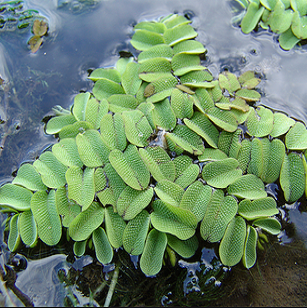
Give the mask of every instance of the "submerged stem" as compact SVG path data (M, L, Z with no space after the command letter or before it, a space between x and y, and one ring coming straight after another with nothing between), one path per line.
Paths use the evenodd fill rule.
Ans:
M119 272L119 266L116 266L115 269L112 279L107 296L106 297L105 304L104 302L104 307L109 307L115 288L115 287L117 283Z

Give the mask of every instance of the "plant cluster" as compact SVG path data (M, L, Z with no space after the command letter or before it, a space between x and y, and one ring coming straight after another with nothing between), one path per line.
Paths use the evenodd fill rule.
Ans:
M259 26L265 29L269 29L273 32L279 35L279 41L281 48L288 50L292 49L297 43L307 39L307 0L235 0L244 8L244 12L235 18L237 22L240 21L241 28L244 33L249 33Z
M114 251L122 247L128 254L140 256L140 268L146 276L156 275L161 269L165 252L171 256L175 252L183 258L193 257L201 240L219 244L219 257L224 265L233 266L242 261L246 268L252 267L256 260L256 247L266 232L276 235L280 232L280 223L274 216L279 213L275 199L267 194L265 184L279 181L286 202L292 203L301 198L306 190L306 168L307 131L305 126L280 112L274 112L262 106L251 106L262 97L255 89L260 81L251 70L238 77L227 71L220 73L216 81L207 68L202 65L200 56L207 51L195 38L197 33L184 16L173 14L156 21L139 22L130 43L140 52L137 57L120 58L114 68L97 68L88 77L95 83L91 92L76 94L71 110L55 107L56 115L46 123L46 134L56 134L60 141L42 153L34 163L22 163L13 182L4 184L0 189L0 203L3 211L10 212L8 246L11 251L15 251L21 239L26 246L33 247L38 238L49 246L57 245L62 235L63 228L74 242L74 252L76 256L84 255L87 246L94 247L97 258L104 265L112 261Z

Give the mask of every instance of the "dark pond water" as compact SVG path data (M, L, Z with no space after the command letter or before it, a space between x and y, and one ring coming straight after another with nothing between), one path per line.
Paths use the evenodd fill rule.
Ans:
M202 0L115 0L103 1L25 0L24 9L35 9L49 20L48 35L39 51L35 55L29 52L27 41L31 35L29 29L14 29L14 25L0 30L0 74L6 85L0 89L0 117L6 122L0 125L1 142L0 159L0 184L13 180L13 174L22 162L34 160L47 146L57 141L52 137L44 134L42 118L50 113L53 106L60 105L66 108L72 104L74 95L83 90L90 90L93 84L87 80L88 71L97 67L114 66L120 51L134 51L129 43L132 33L132 26L139 21L156 19L174 12L185 13L192 17L192 25L198 33L198 40L204 44L208 51L206 64L215 78L225 69L238 74L247 70L256 70L262 77L260 88L263 95L261 103L274 109L283 111L296 119L307 123L307 86L307 49L296 48L287 52L280 49L274 34L262 30L255 35L245 35L238 28L231 25L232 14L230 1ZM212 247L207 247L190 263L181 260L175 270L166 267L155 279L146 278L119 253L118 259L122 264L114 305L204 305L209 302L203 299L207 295L211 305L230 306L244 305L265 306L290 306L307 305L307 255L306 202L302 201L281 208L282 232L278 238L271 238L266 250L259 253L257 264L249 271L238 265L227 273L219 267ZM89 255L75 261L70 253L73 247L66 247L64 239L59 247L50 250L39 244L33 253L23 248L16 256L6 250L2 227L0 237L2 250L1 265L8 264L17 274L15 286L37 306L90 305L103 305L108 287L104 288L105 281L112 276L112 266L104 269ZM206 274L207 269L216 269L215 276L199 277L199 264L200 260ZM193 289L203 291L207 286L208 292L201 297L183 297ZM13 304L22 305L18 298L9 290ZM2 214L1 221L6 218Z

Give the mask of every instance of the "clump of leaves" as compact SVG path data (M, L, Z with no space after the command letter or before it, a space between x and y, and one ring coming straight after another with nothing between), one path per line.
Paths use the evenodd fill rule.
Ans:
M48 29L48 25L46 21L45 20L35 19L33 23L32 29L33 35L28 41L28 46L29 44L32 53L36 53L40 47L43 42L43 38L47 33Z
M0 202L2 210L13 213L9 218L9 249L15 252L20 241L32 248L39 239L51 246L58 244L64 229L74 242L74 252L78 257L84 254L87 246L94 247L97 259L103 264L111 263L115 250L121 247L129 254L139 256L140 268L146 276L154 276L161 270L165 254L177 254L184 258L192 257L203 240L212 243L219 243L219 256L224 265L233 266L242 261L247 269L256 263L256 248L263 233L279 234L281 226L275 215L279 213L275 199L266 194L265 184L279 181L286 201L292 203L306 194L306 168L307 131L304 125L279 112L273 112L264 106L252 107L262 97L255 89L260 81L251 70L238 77L228 71L222 72L216 81L208 69L201 64L200 55L207 51L195 38L197 33L184 16L173 14L156 21L139 22L130 43L140 52L136 58L120 58L114 68L98 68L88 76L94 83L92 91L76 95L71 110L55 107L56 115L46 123L46 134L56 134L60 141L44 153L32 164L26 163L20 167L14 180L0 187Z
M249 33L258 27L262 27L264 29L269 29L273 32L279 35L279 41L281 48L288 50L292 49L297 44L303 40L307 39L307 0L235 0L243 7L244 11L239 16L235 17L236 22L240 22L241 28L244 33Z

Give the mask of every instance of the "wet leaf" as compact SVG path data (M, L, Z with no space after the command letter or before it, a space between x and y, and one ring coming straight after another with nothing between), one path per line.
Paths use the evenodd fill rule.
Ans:
M40 47L43 41L43 38L37 35L35 35L31 37L28 42L28 45L30 45L30 48L32 53L36 53Z
M111 96L115 94L125 94L124 90L120 84L111 80L105 78L101 78L95 82L95 84L92 90L94 96L99 100L107 99Z
M161 57L156 57L158 58L149 59L144 61L140 66L138 72L139 70L139 78L147 82L151 82L156 80L160 78L166 78L171 75L171 66L170 62L166 59Z
M264 7L260 7L259 9L259 4L255 3L256 2L251 2L248 7L245 15L242 20L241 24L241 28L244 34L245 33L250 33L257 25L263 13L264 9Z
M130 42L132 46L138 50L145 51L143 50L147 50L152 46L165 43L165 39L163 38L161 34L147 30L143 29L140 29L135 32Z
M293 12L291 9L287 10L286 11L284 5L281 0L277 0L276 4L274 8L274 9L270 15L268 22L272 31L278 34L282 33L289 29L291 25L293 16Z
M198 156L198 160L201 162L212 161L223 160L228 158L228 156L222 151L218 149L205 148L204 152L202 155Z
M181 240L174 236L170 234L167 234L167 244L177 253L182 257L184 258L188 258L192 257L195 253L198 247L198 241L196 236L195 235L192 237L186 240Z
M228 111L226 110L222 110L218 108L214 107L211 108L207 110L207 115L210 120L215 124L226 131L230 132L234 132L237 129L238 125L237 121L234 115Z
M61 139L70 138L75 138L79 133L83 133L87 130L96 128L90 123L85 121L78 121L74 123L73 124L67 125L60 130L59 134L59 138Z
M66 184L65 174L67 170L67 167L57 159L53 153L49 151L46 151L40 155L39 159L36 160L33 164L33 165L38 172L41 176L43 182L47 187L52 188L58 188Z
M75 123L77 121L75 117L72 115L65 115L61 116L57 116L52 118L47 122L46 127L46 133L51 135L54 134L59 133L63 127L67 126L67 125Z
M261 107L257 107L257 114L255 109L251 108L251 111L247 119L247 123L246 123L249 135L251 135L257 137L263 137L269 135L273 128L273 115L272 111L267 108L260 106Z
M119 197L117 201L116 208L119 215L125 220L131 220L136 216L144 209L148 206L151 201L153 197L153 188L149 188L143 191L135 190L128 186L122 192Z
M74 243L73 250L75 255L79 257L83 256L85 252L86 248L87 240L83 240L85 241L76 242Z
M101 225L104 219L104 208L97 202L93 202L86 210L78 214L73 220L70 224L68 229L70 237L75 241L82 241L88 239L92 232L96 229Z
M293 17L291 28L293 33L297 38L302 39L307 39L307 16L300 16L299 12L295 11L297 12L294 12Z
M150 219L149 213L143 209L139 214L129 221L124 230L123 235L123 247L129 254L134 255L139 255L143 252L147 235L149 229Z
M174 75L181 76L188 73L192 71L196 71L205 69L205 67L201 66L200 63L200 59L198 55L184 54L176 54L172 59L171 66L172 64L172 70L174 71Z
M191 20L189 20L183 16L181 15L175 14L171 14L161 19L161 23L162 21L168 29L171 28L181 25L185 25L191 23Z
M131 63L128 63L125 71L122 76L122 86L126 93L126 94L131 95L136 95L137 92L142 82L139 78L138 72L139 70L139 64L134 62L129 62Z
M170 44L168 45L173 46L176 44L185 40L193 39L197 36L197 32L189 25L185 24L183 24L170 28L168 28L164 33L164 37L165 43Z
M236 97L239 97L249 102L252 102L259 101L261 97L260 93L254 90L245 89L241 89L236 92Z
M228 92L232 93L235 91L239 90L241 87L239 82L236 76L228 71L224 71L223 73L219 74L219 84L222 89L226 89Z
M144 249L140 259L140 267L143 273L147 276L153 276L159 273L162 267L162 263L164 254L167 244L167 238L165 233L152 229L149 233L147 237Z
M155 126L165 130L173 130L176 125L176 120L177 120L168 98L167 98L162 101L155 103L154 107L155 107L152 112L153 119Z
M28 163L23 163L19 168L17 174L17 176L13 179L12 184L20 185L30 190L34 191L39 190L44 190L48 188L43 184L43 183L41 178L39 174L36 170L33 165Z
M291 3L291 7L295 12L299 12L300 15L303 16L307 14L307 10L306 1L304 0L292 0L290 1Z
M182 187L175 183L168 180L162 179L157 184L154 189L155 192L160 199L164 202L176 207L178 207L182 197L184 193L184 189Z
M33 28L32 28L34 35L39 36L43 36L47 33L48 25L45 21L37 19L35 19L33 23Z
M37 226L33 215L31 211L25 211L19 214L19 230L22 241L27 247L33 247L35 244L37 240L38 235L37 230Z
M174 55L175 54L183 53L186 54L201 54L206 52L207 51L201 43L195 40L185 40L173 46Z
M193 114L193 101L189 95L185 93L184 93L178 89L173 89L172 93L171 94L171 108L173 109L174 113L177 118L191 118Z
M10 222L9 234L7 242L9 250L12 252L16 251L20 243L20 237L18 225L19 223L19 214L15 214L15 215L11 217Z
M92 235L93 242L95 249L96 256L99 262L100 262L105 265L111 262L113 258L113 250L108 239L104 229L100 227L93 231L93 237Z
M231 221L227 227L225 234L220 244L219 249L219 253L221 261L224 265L229 266L233 266L240 262L242 258L244 250L245 241L246 235L246 224L243 218L239 216L235 216Z
M215 161L207 163L203 168L202 173L202 178L210 185L217 188L225 188L232 183L242 175L242 171L239 167L239 164L237 160L233 158L228 158L224 160Z
M291 28L288 29L288 30L282 33L281 34L279 37L279 43L282 49L287 50L289 50L293 48L300 40L300 39L296 37L293 33Z
M258 237L257 231L251 226L247 226L245 243L244 246L244 250L242 260L243 265L248 269L254 266L257 257L256 250L257 243Z
M154 211L150 214L151 218L151 222L154 228L162 232L165 232L174 235L180 239L185 240L191 238L195 234L195 230L197 226L197 219L195 215L188 210L177 207L164 202L160 200L155 200L152 205Z
M140 63L140 64L147 60L157 58L163 58L169 61L170 62L172 58L174 53L172 48L169 45L165 44L160 44L158 45L152 46L152 47L145 51L141 52L138 56L138 63Z
M305 186L304 166L301 158L296 152L292 152L288 154L285 154L280 173L280 184L282 189L284 193L285 200L290 203L292 203L296 201L304 194Z
M136 109L138 105L138 102L135 97L131 95L115 94L108 98L109 106L110 111L111 111L114 113L121 113L125 111L128 111Z
M266 198L260 198L253 201L249 200L250 199L245 199L240 202L238 206L238 214L240 215L247 220L252 220L269 216L272 216L278 214L279 212L277 208L276 202L273 198L269 197L264 197Z
M100 68L93 70L93 71L88 78L95 82L99 80L107 80L112 81L116 83L120 83L121 81L121 76L117 69L111 68Z
M286 135L285 140L285 144L288 150L302 150L307 148L307 130L304 124L300 122L296 122L290 129Z
M273 138L280 136L286 133L290 128L292 126L295 124L295 121L291 118L282 113L278 112L274 112L273 123L273 128L270 134Z
M62 233L62 226L60 218L58 214L57 209L55 198L55 190L50 190L49 194L45 191L37 191L33 196L31 200L31 210L37 224L38 235L41 240L46 244L50 246L56 245L60 240Z
M237 212L238 206L236 200L232 196L228 196L224 197L224 194L222 190L215 190L212 195L205 214L200 226L200 234L204 240L208 241L212 243L217 242L222 238L225 232L227 226Z
M254 225L257 227L259 227L263 230L271 234L276 235L280 233L281 229L281 225L279 221L275 218L269 217L265 217L267 218L261 218L254 221L253 224Z

